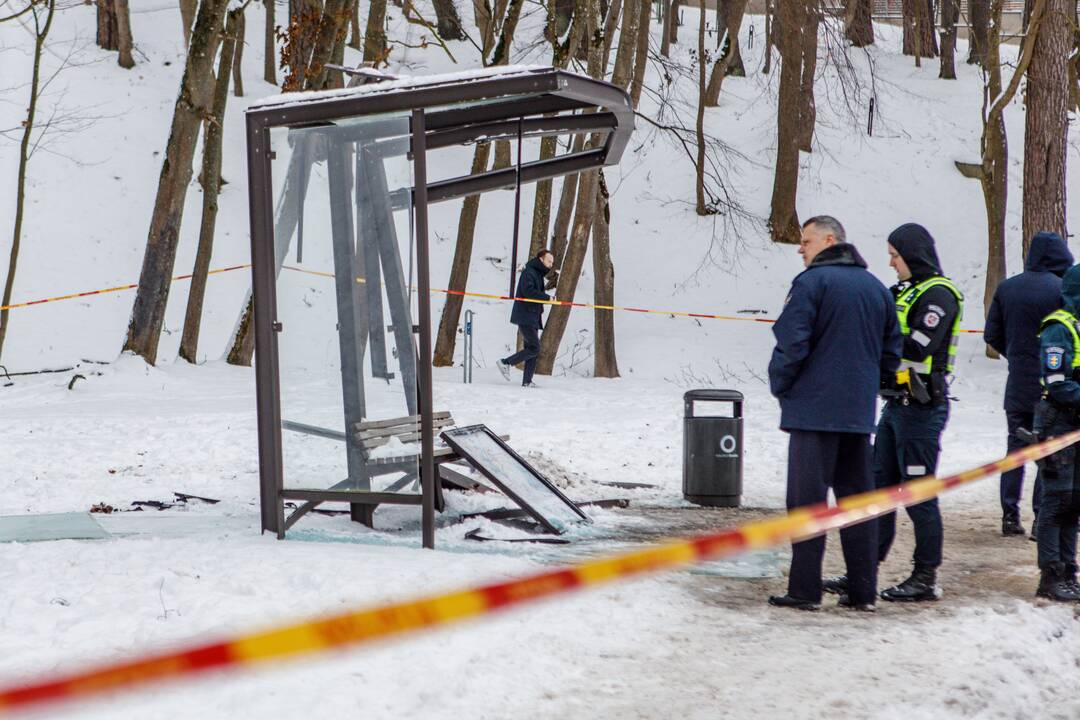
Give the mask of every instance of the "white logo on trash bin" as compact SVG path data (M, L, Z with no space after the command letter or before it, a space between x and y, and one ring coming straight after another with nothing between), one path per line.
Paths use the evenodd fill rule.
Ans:
M719 444L719 448L721 452L717 454L717 457L726 458L732 458L737 457L736 453L737 447L737 439L732 435L729 434L722 437Z

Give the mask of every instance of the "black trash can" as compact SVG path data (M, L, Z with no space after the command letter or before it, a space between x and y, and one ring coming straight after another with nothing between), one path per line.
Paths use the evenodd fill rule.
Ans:
M742 483L743 429L742 411L744 396L739 392L731 390L701 389L686 392L684 396L684 435L683 494L686 500L703 506L738 507L741 501ZM731 416L695 415L695 403L731 403Z

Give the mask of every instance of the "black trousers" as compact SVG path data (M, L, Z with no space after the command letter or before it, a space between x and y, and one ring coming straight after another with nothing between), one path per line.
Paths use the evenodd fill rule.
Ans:
M879 421L874 447L874 474L876 488L885 488L935 473L940 452L940 438L948 419L949 405L905 405L898 401L890 401L886 406ZM913 560L916 568L936 569L942 562L943 526L937 497L905 508L913 524L916 541ZM895 536L895 511L878 517L878 560L884 563Z
M1020 518L1020 505L1025 469L1022 465L1017 468L1002 474L1000 480L1000 497L1003 516ZM1026 446L1015 436L1018 429L1023 428L1032 430L1034 421L1034 412L1024 412L1006 411L1008 430L1007 451L1011 453ZM1039 507L1040 479L1041 474L1037 472L1032 493L1032 509L1038 515Z
M523 386L532 382L540 350L539 328L523 326L518 327L523 340L523 349L503 360L508 365L515 365L524 362Z
M1038 562L1040 569L1073 575L1077 572L1077 539L1080 526L1080 456L1075 445L1050 455L1040 462L1041 490L1039 517L1035 532L1038 543ZM1046 437L1055 437L1079 428L1070 413L1055 408L1043 399L1036 409L1035 427Z
M788 466L787 504L789 510L826 501L829 487L838 499L873 489L869 435L859 434L792 430L790 434ZM872 603L876 600L877 545L875 521L868 521L839 530L847 571L850 598L857 604ZM822 562L827 539L823 536L793 544L788 594L798 599L820 602L822 595Z

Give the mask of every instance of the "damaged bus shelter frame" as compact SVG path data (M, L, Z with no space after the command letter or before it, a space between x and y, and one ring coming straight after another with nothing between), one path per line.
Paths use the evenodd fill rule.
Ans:
M281 97L280 103L255 106L246 113L253 285L262 530L285 537L285 500L301 500L310 505L331 501L351 503L354 517L368 523L377 504L422 504L423 547L434 547L436 489L435 428L432 403L432 345L429 258L428 205L617 164L633 130L633 112L627 92L605 82L547 67L405 82L388 81L354 91ZM409 209L415 233L418 327L412 325L405 277L391 227L374 228L379 246L366 288L379 290L373 274L382 263L406 397L412 384L416 392L408 411L420 417L420 496L362 489L288 489L284 487L280 369L277 334L283 330L277 314L276 277L288 248L276 247L272 170L271 129L317 129L326 137L332 234L351 232L350 187L355 182L357 198L364 192L387 212ZM428 152L432 150L477 142L591 133L592 139L582 150L506 168L428 183ZM351 319L357 308L348 300L361 292L342 269L341 254L335 241L336 287L343 375L362 372L364 339ZM355 181L348 179L343 147L350 141L351 125L334 121L403 112L410 113L408 136L357 148ZM353 445L349 421L364 419L362 378L357 402L343 384L346 434L306 427L299 431L346 441L350 478L358 450ZM389 192L381 158L404 155L412 162L413 187ZM384 352L372 342L372 372L389 379Z

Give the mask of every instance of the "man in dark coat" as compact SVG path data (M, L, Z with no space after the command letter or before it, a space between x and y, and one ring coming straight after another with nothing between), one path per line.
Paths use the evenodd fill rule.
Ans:
M524 369L522 383L523 387L534 387L532 381L540 349L539 333L543 326L542 319L544 305L539 302L528 302L524 299L546 301L551 299L544 291L544 278L552 268L554 261L554 254L548 250L543 250L526 264L519 277L510 319L513 324L517 325L523 340L523 349L514 354L497 362L497 366L505 379L510 380L509 368L524 361Z
M846 242L843 226L832 217L822 216L809 219L803 226L800 250L807 268L794 279L783 311L773 329L777 342L769 366L770 389L781 405L781 429L789 433L787 505L789 510L826 501L830 486L838 499L873 490L870 438L875 426L876 399L881 375L894 373L900 358L900 336L892 296L872 274L854 246ZM871 521L841 529L841 542L850 582L839 604L861 610L873 610L876 596L876 524ZM822 561L826 540L821 537L793 544L787 595L769 597L771 605L808 610L818 609L822 595Z
M1024 446L1015 434L1021 428L1032 430L1035 407L1042 393L1038 335L1042 319L1061 306L1061 278L1073 263L1073 258L1065 242L1054 232L1039 232L1032 239L1028 250L1025 271L1002 282L996 290L987 318L984 333L985 342L1008 360L1008 373L1004 401L1008 431L1007 448L1010 453ZM1025 531L1020 520L1020 503L1024 474L1023 466L1001 475L1000 490L1003 535L1023 535ZM1039 503L1039 480L1037 476L1032 497L1032 507L1037 516Z

